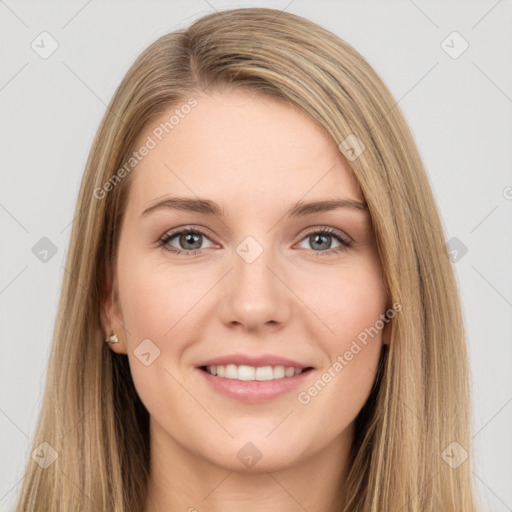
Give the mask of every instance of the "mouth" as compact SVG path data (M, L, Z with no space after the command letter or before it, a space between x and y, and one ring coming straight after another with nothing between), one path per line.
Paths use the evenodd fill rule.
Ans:
M226 365L205 365L198 368L212 376L226 379L242 381L270 381L283 379L287 379L312 371L313 367L298 368L298 367L278 365L274 366L261 366L257 367L245 365L228 364Z
M207 386L216 393L238 402L249 404L259 404L266 403L281 396L288 396L300 386L305 386L310 376L314 371L314 367L305 367L301 368L290 366L265 366L255 367L244 365L227 364L225 365L207 365L196 367L200 375L204 376L204 381Z
M304 361L293 359L278 354L232 353L201 361L195 368L207 387L216 393L237 401L254 404L266 402L280 396L287 397L295 389L300 386L305 386L315 371L315 367L310 365Z

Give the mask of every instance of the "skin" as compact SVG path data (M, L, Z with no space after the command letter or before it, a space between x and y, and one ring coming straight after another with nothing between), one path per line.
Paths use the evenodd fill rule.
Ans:
M351 345L360 333L374 324L389 307L369 212L349 207L288 219L283 214L293 202L344 198L364 202L361 190L338 148L313 121L295 109L275 99L245 91L218 90L208 95L194 95L199 104L134 169L120 238L116 274L102 312L105 333L116 332L120 341L110 349L128 355L136 390L150 414L151 473L145 511L304 511L334 512L336 493L342 492L353 435L353 422L370 394L383 342L387 344L387 326L371 339L308 404L298 403L297 394L313 385ZM206 384L196 365L210 358L235 353L277 354L315 367L303 386L264 403L242 403L218 393ZM166 195L172 195L215 200L227 211L225 217L162 208L142 217L140 213ZM177 236L166 244L182 250L182 254L172 254L157 242L172 229L189 226L205 230L201 245ZM250 264L235 251L248 235L254 238L264 251ZM147 338L160 350L160 355L146 367L133 352ZM253 467L245 467L236 454L250 441L263 456ZM313 235L327 227L352 240L353 246L334 254L340 243L332 235L323 240ZM160 120L138 137L141 145ZM176 105L160 119L168 120ZM200 254L186 255L199 245Z

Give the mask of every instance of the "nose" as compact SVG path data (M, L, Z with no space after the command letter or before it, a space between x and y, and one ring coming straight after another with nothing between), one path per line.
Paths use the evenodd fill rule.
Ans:
M264 250L254 259L255 246L250 246L248 251L253 251L252 257L247 257L242 248L233 254L233 267L224 281L221 300L218 311L224 324L232 327L237 326L246 330L254 332L271 329L277 330L288 322L292 306L290 296L293 296L280 268L271 250Z

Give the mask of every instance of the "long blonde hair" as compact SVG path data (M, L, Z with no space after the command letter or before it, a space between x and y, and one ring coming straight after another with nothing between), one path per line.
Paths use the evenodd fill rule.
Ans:
M30 459L16 511L36 511L105 510L123 512L143 510L149 471L149 418L133 384L126 355L116 354L106 346L100 320L100 306L105 297L107 263L114 269L120 227L132 174L126 175L100 197L98 192L128 160L138 135L168 108L186 102L192 95L216 87L244 87L279 99L307 113L337 145L353 134L365 147L360 157L348 161L369 207L389 297L402 305L402 312L391 321L391 342L384 352L374 389L358 417L350 468L339 505L340 512L473 512L477 509L472 491L470 458L455 467L446 456L446 448L459 455L470 452L468 368L465 335L456 283L445 245L443 230L422 161L403 116L390 92L366 60L342 39L302 17L264 7L226 10L202 17L188 28L162 36L140 55L124 77L103 118L89 156L77 202L48 371L44 399L33 446L49 450L57 459L45 468Z

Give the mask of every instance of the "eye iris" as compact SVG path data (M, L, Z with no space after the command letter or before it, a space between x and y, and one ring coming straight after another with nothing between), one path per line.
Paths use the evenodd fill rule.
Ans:
M201 244L202 235L197 233L185 233L187 234L182 234L179 239L180 243L181 246L187 249L196 249L200 248ZM194 244L196 245L193 247L188 247L185 245L189 243Z
M331 246L331 238L329 235L323 234L315 234L309 237L312 241L311 245L313 248L322 249L329 249ZM322 242L317 243L317 239L319 239L320 238L328 241L327 247L323 246L322 247Z
M178 237L180 247L188 251L193 251L199 249L202 243L203 234L196 231L184 231L170 238ZM318 252L324 252L332 246L332 237L336 238L335 236L327 232L317 232L309 236L310 245Z

